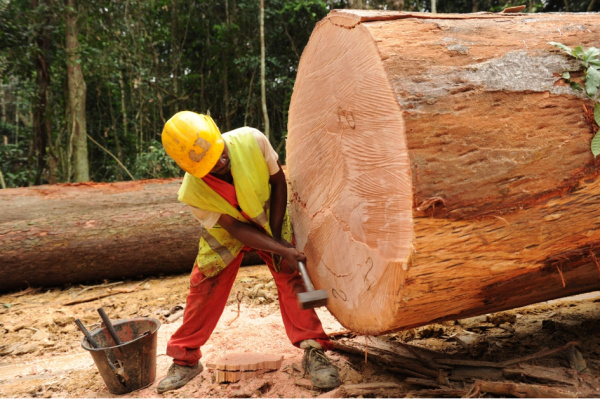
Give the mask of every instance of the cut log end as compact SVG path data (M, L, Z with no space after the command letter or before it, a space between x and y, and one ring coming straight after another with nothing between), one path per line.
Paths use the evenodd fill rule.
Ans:
M299 245L312 261L319 274L318 281L337 299L332 302L331 308L343 307L355 312L377 315L386 307L386 301L396 293L401 279L402 263L406 264L411 253L413 240L411 172L404 137L404 124L395 94L380 60L379 52L368 31L360 26L351 30L343 29L333 23L323 23L318 26L318 44L306 47L302 60L311 64L296 84L293 96L294 105L290 113L290 126L304 131L304 135L290 136L287 147L287 162L295 206L292 215ZM350 282L347 277L349 268L361 271ZM378 324L381 319L374 317L370 323ZM370 294L374 289L381 294L376 297ZM344 281L343 287L338 286L338 281Z

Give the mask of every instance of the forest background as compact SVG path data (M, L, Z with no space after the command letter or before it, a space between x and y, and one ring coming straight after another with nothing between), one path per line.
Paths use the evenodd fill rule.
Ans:
M165 153L159 140L165 121L176 112L186 110L210 114L223 132L246 125L263 131L284 160L288 109L300 57L316 23L332 9L353 8L448 13L497 12L509 6L526 5L524 12L573 12L600 11L595 0L231 0L0 0L0 188L83 181L105 182L182 176L182 172Z

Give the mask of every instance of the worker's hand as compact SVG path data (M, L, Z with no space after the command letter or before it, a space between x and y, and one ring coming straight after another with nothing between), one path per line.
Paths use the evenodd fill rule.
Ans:
M287 262L291 270L299 270L298 262L301 261L306 263L306 257L304 253L297 250L297 249L290 245L282 255Z

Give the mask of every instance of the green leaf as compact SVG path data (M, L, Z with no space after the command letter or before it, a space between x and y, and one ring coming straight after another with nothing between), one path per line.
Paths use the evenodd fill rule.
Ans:
M595 157L600 154L600 134L596 133L591 142L591 150L594 156Z
M596 102L594 106L594 118L597 124L600 126L600 103Z
M586 92L590 97L595 95L598 91L598 87L600 86L600 72L595 66L590 66L586 72L586 80L585 82Z
M561 43L555 42L549 42L549 44L557 47L572 55L573 54L573 50L569 47Z
M9 308L12 307L12 304L10 303L4 303L2 304L5 308Z
M574 56L580 59L583 59L584 51L583 47L582 46L578 46L574 48L572 52L573 56Z
M566 71L560 76L564 79L568 81L570 80L570 75L569 71Z
M574 82L570 82L570 85L572 89L577 91L581 91L583 90L582 86L578 83Z
M600 55L600 50L594 47L591 47L584 51L584 59L588 61L588 62L593 59L597 58L598 55Z

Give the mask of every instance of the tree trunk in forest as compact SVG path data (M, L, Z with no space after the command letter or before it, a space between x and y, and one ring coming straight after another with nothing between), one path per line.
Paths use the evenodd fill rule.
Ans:
M125 67L125 63L122 57L120 61L121 68L119 71L119 83L121 98L122 127L122 137L126 140L128 136L128 121L126 101L126 91L123 70L121 69ZM117 155L117 157L122 163L123 159L123 155L120 143L120 138L114 122L113 125L113 130ZM122 180L122 172L119 168L116 172L117 179L120 181ZM112 114L112 108L111 111Z
M0 84L0 91L1 105L2 113L1 120L3 125L6 125L6 120L7 122L6 115L6 94L4 88L4 84Z
M19 122L19 118L18 113L20 101L20 94L18 88L18 78L17 80L15 97L15 144L17 144L18 146L19 140L20 126L18 122ZM33 117L32 120L33 122ZM35 132L35 128L34 131Z
M264 133L266 137L270 140L270 128L268 111L267 107L266 86L266 59L265 39L264 30L264 0L260 0L260 15L259 19L260 29L261 58L261 101L263 114L264 124Z
M316 288L330 292L329 309L344 326L362 334L373 334L518 307L541 301L600 289L600 187L598 180L600 160L594 160L590 150L591 131L583 112L583 106L593 109L592 103L560 81L560 73L580 68L547 43L555 40L571 47L596 45L600 40L600 14L486 14L466 15L353 11L334 11L317 25L301 58L289 114L287 150L287 175L291 186L292 219L299 248L307 254L309 274Z
M191 271L197 254L200 235L200 225L193 217L187 206L177 201L177 193L182 179L168 179L113 183L91 183L48 185L0 190L0 292L33 287L95 282L110 279L134 278L162 274L186 273ZM245 254L243 265L263 263L256 254Z
M69 112L70 140L73 150L73 181L78 182L89 181L89 168L85 109L86 99L86 86L81 67L80 46L78 38L77 15L77 7L76 0L67 0L66 27L66 40L67 70L69 94Z
M36 163L36 169L35 184L38 185L42 183L42 177L47 168L46 156L47 154L47 149L51 135L51 121L47 114L47 109L48 93L50 82L50 68L46 57L51 45L51 34L50 30L53 25L49 20L50 18L48 15L44 21L37 21L37 24L41 27L35 39L37 49L33 52L35 58L34 63L36 71L36 96L34 101L33 122L33 144L31 148L30 160ZM31 5L33 11L39 7L38 0L32 0ZM49 11L51 8L51 0L43 0L44 5ZM18 117L16 122L18 130Z

